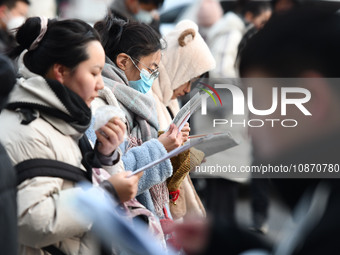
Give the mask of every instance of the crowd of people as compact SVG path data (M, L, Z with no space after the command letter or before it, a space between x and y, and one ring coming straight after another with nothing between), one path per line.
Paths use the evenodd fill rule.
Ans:
M268 88L290 86L277 83L270 83L268 78L306 78L313 81L299 85L310 91L312 98L307 104L312 116L302 116L300 111L289 111L289 118L299 120L299 126L288 130L281 126L248 129L249 137L234 151L220 152L231 162L256 165L319 164L339 164L338 156L340 120L340 94L337 82L340 36L340 6L322 3L287 0L265 1L238 0L233 9L224 10L218 0L198 0L194 21L187 19L178 22L172 31L165 35L160 35L158 10L162 5L164 0L113 0L108 7L106 16L92 24L79 19L57 18L57 6L62 17L62 8L69 1L52 1L56 17L32 16L29 10L36 1L18 0L1 0L0 6L0 227L1 254L53 254L128 254L123 248L105 245L92 231L93 222L80 222L76 212L71 213L67 200L85 192L77 183L84 181L103 191L119 204L120 211L131 225L138 219L167 254L335 254L340 248L336 238L340 230L338 197L339 185L337 178L260 179L249 177L244 181L230 176L207 179L203 204L189 173L208 159L203 152L193 147L142 172L132 175L134 171L166 155L190 140L191 129L187 122L181 129L171 122L180 109L180 99L188 93L200 78L209 77L212 81L225 78L263 78L267 81L257 85L253 101L269 106L272 98L266 95ZM287 231L287 238L274 244L265 227L268 217L269 197L268 193L269 185L282 195L282 200L294 212L301 212L295 219L295 227ZM252 190L253 226L244 228L237 223L235 210L240 182L251 182ZM97 116L104 109L109 109L117 114L100 127L96 127ZM248 136L243 129L232 131Z

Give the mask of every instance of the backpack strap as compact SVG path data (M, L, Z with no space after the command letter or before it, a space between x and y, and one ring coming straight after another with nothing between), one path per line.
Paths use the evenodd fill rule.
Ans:
M52 177L56 177L75 182L84 181L88 181L92 182L92 178L89 179L88 173L79 168L69 164L59 161L55 160L43 159L29 159L21 162L15 166L17 173L17 185L28 179L40 176ZM51 246L42 247L43 250L53 255L67 255L54 245L49 245ZM107 249L101 243L101 255L107 255L111 254L111 251Z
M84 181L88 181L92 182L87 173L81 169L72 165L59 161L55 160L45 159L32 159L26 160L21 162L15 166L17 173L17 185L28 179L40 176L52 177L56 177L60 178L74 182Z
M34 159L26 160L21 162L15 166L17 173L17 185L18 185L27 179L29 179L40 176L52 177L56 177L60 178L74 182L85 181L93 181L88 179L87 173L79 168L74 166L57 160L42 159ZM59 249L55 245L52 245L41 248L52 255L67 255Z

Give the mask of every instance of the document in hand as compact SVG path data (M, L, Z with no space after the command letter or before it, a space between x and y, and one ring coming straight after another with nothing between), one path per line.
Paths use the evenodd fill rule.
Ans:
M194 147L204 152L205 153L205 157L208 157L216 153L229 149L238 145L239 144L232 136L229 132L225 132L227 133L216 133L208 135L211 137L205 142L199 144ZM189 137L190 141L194 141L201 138L203 136L207 136L205 135L195 135Z
M202 97L206 97L210 96L206 93L198 92L180 109L180 110L175 117L172 122L173 123L178 127L179 131L180 132L185 124L186 124L191 115L197 110L201 107L201 105Z
M138 169L128 176L129 177L138 173L146 170L162 162L163 161L173 157L185 151L194 146L199 149L201 145L205 154L210 156L210 155L233 147L239 144L234 140L234 139L229 132L227 133L220 133L203 135L191 136L190 138L184 145L177 148L166 154L162 157L155 161L142 167L143 168Z
M82 219L86 222L92 222L93 224L92 231L109 247L113 247L119 250L120 254L139 255L145 254L156 255L175 255L171 250L166 251L156 239L148 232L147 227L142 221L135 220L130 222L120 209L117 202L113 200L111 196L104 190L98 187L94 187L90 184L82 183L81 186L83 191L71 196L69 201L69 205L75 212Z

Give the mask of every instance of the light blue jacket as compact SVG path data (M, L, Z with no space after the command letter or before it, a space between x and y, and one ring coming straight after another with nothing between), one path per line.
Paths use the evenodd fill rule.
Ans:
M163 145L156 139L151 139L140 146L134 147L126 152L125 148L126 148L127 141L123 142L120 146L122 153L121 159L123 162L126 170L135 171L140 168L158 159L167 153ZM163 182L172 175L172 166L171 161L168 159L151 168L146 170L139 181L138 188L137 196L137 200L145 206L149 210L155 213L154 207L149 189L155 185ZM96 138L92 123L86 133L87 137L95 144Z
M139 146L130 149L126 154L124 148L126 141L120 147L123 153L122 160L124 164L126 170L134 171L158 159L167 153L163 145L156 139L152 139ZM139 181L138 187L137 200L141 203L148 209L154 213L154 207L149 189L155 185L163 182L172 175L172 168L171 161L168 159L158 164L151 168L146 170L143 175Z

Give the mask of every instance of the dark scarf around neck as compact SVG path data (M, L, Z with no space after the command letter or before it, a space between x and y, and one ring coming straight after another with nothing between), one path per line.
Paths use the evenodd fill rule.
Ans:
M64 105L68 112L68 113L62 111L58 109L39 104L24 102L13 102L7 105L7 109L12 110L20 109L37 110L47 115L61 119L65 121L79 132L84 133L89 126L91 121L91 110L80 96L75 93L55 80L46 79L47 84L54 93L60 102Z

